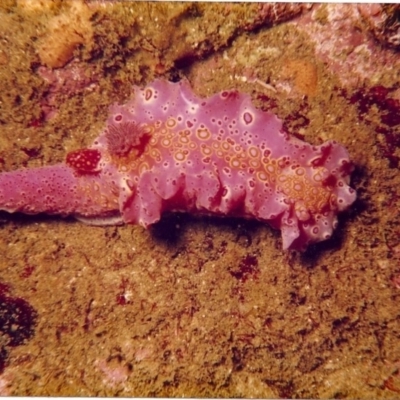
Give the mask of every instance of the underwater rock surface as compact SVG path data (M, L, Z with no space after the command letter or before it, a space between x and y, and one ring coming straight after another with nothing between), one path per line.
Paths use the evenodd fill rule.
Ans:
M395 26L389 23L395 12L382 6L364 10L353 4L288 6L256 4L89 2L21 1L0 4L0 54L1 99L0 172L64 162L67 153L89 146L104 126L110 103L126 103L132 96L132 85L143 87L158 78L175 82L187 78L197 96L205 98L228 89L248 93L257 109L276 113L288 133L316 146L333 139L345 146L355 166L351 184L359 196L353 206L339 218L339 225L331 239L311 247L303 254L282 251L279 233L262 223L233 219L195 218L182 215L165 217L150 232L133 225L100 228L51 217L0 214L0 281L9 286L13 298L22 298L35 312L35 328L18 347L4 343L6 358L0 380L1 393L14 395L304 397L398 398L400 390L398 337L400 329L400 230L399 118L398 51L392 44ZM64 41L55 40L63 26L81 23L81 29ZM55 43L65 46L60 53L47 51Z

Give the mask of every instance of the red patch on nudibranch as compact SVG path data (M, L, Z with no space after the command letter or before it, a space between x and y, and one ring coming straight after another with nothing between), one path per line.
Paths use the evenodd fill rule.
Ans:
M96 149L80 149L68 153L66 159L66 164L75 170L75 172L82 174L91 174L99 172L98 165L101 158L101 153Z
M327 145L323 145L320 147L321 151L321 155L311 160L311 163L313 167L319 167L324 165L325 164L328 157L331 152L332 143Z
M337 178L332 174L329 175L329 176L322 181L323 186L328 187L333 187L335 186L337 182Z
M230 91L225 91L221 92L221 97L224 99L232 99L232 100L240 98L239 97L239 92L236 90L228 90Z
M138 156L142 154L150 138L145 129L132 121L127 122L123 122L116 124L110 124L107 129L106 134L107 143L110 154L119 157L128 155L131 150L134 149L138 151Z

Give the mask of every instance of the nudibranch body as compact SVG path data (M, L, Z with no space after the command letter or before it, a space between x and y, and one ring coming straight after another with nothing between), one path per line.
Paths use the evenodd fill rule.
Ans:
M224 91L205 99L195 96L186 80L176 83L159 79L142 89L135 87L135 95L126 105L112 105L106 127L90 148L68 153L66 164L0 174L0 210L34 213L73 214L83 221L94 224L134 223L147 227L158 221L164 212L173 211L259 219L281 229L284 249L302 249L310 243L328 239L337 224L337 213L346 209L355 201L356 193L349 185L351 165L347 151L335 141L329 141L319 146L314 146L289 136L282 128L282 122L274 114L256 109L252 104L249 96L235 91Z

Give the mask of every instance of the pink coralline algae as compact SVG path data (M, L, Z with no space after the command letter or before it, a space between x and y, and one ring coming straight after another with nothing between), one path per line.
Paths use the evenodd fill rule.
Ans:
M252 104L249 96L235 91L224 91L206 99L196 97L186 80L176 83L158 79L143 89L135 87L135 96L126 105L113 105L104 130L90 148L73 151L67 155L66 163L38 168L0 173L0 209L10 212L41 213L73 215L83 222L95 225L134 223L147 227L157 222L165 212L186 212L195 214L243 217L267 222L282 231L283 248L303 250L307 245L330 238L337 224L337 213L346 209L355 201L356 193L349 185L352 166L347 151L335 141L329 141L319 146L314 146L287 135L276 115L256 109Z

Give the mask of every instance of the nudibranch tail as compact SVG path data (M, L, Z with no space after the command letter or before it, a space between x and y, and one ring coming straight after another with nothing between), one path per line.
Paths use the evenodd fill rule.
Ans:
M90 174L82 175L72 168L64 164L59 164L31 169L25 169L9 172L0 173L0 210L11 212L19 212L29 214L35 214L42 213L64 215L75 215L85 217L111 217L119 214L118 201L119 190L113 182L105 179L99 175Z

